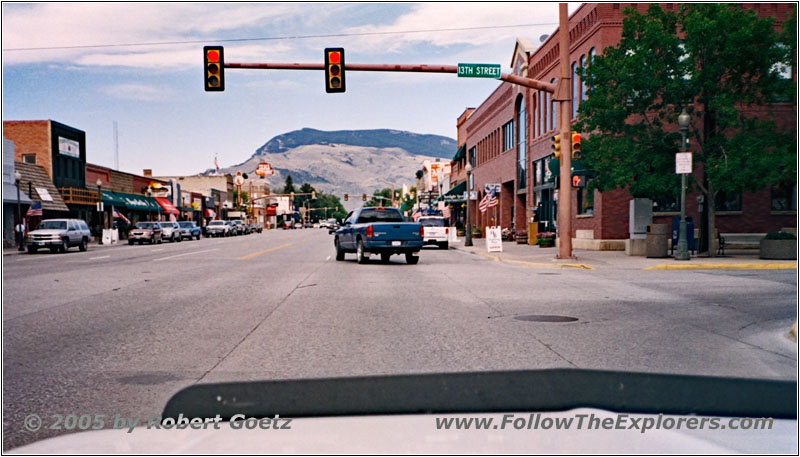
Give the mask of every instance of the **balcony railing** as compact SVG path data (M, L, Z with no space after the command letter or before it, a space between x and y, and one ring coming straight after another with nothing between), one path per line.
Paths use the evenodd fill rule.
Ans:
M89 205L95 205L98 201L98 190L91 190L75 188L59 188L62 198L66 204Z

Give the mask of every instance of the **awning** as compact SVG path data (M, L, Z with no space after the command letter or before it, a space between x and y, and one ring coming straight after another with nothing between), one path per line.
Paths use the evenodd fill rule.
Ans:
M446 197L447 196L458 196L458 197L463 199L463 195L466 190L466 181L464 181L456 185L443 195Z
M116 192L102 190L102 201L104 205L109 207L113 206L117 208L125 208L126 204L125 200L121 198Z
M458 161L464 158L465 157L466 145L461 145L458 149L455 156L454 156L452 160L454 161Z
M129 210L136 211L143 211L152 212L150 211L160 212L161 208L152 197L149 197L141 195L124 193L117 193L117 196L122 199Z
M176 207L166 198L162 197L154 197L156 201L163 209L163 213L168 214L179 215L180 213Z
M12 183L3 182L3 203L17 203L17 187ZM24 191L20 190L19 193L19 203L28 205L31 204L31 200Z

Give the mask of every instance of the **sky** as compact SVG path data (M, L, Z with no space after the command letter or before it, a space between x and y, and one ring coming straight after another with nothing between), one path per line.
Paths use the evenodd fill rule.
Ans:
M256 70L226 69L224 93L203 91L203 45L223 45L225 62L252 63L277 62L322 63L324 47L343 47L348 63L448 64L475 63L499 64L508 72L517 37L525 37L538 46L540 36L556 31L558 18L558 3L220 3L2 3L2 120L32 120L51 119L86 132L88 162L114 168L114 121L118 126L119 170L137 173L148 167L157 175L191 175L212 167L216 155L221 168L243 162L273 136L306 127L323 130L394 129L456 138L456 120L465 108L479 106L500 83L492 79L460 78L453 74L346 72L346 93L325 94L323 71ZM574 12L580 3L569 3L569 12Z

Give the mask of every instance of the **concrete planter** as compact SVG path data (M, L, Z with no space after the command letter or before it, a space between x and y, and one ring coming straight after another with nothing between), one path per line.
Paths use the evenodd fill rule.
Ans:
M760 242L760 251L759 258L764 259L791 260L796 260L797 240L774 240L762 239Z

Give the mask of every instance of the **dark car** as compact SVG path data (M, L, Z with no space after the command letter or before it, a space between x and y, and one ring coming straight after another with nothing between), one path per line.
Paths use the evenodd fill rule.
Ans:
M180 227L181 231L181 238L187 238L190 240L194 238L198 240L201 238L201 231L200 227L196 225L194 221L183 221L178 223Z
M162 228L159 222L138 222L135 227L129 231L128 245L131 245L138 241L139 244L143 244L146 241L151 244L158 243L162 243L163 239L163 235Z

